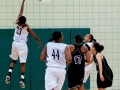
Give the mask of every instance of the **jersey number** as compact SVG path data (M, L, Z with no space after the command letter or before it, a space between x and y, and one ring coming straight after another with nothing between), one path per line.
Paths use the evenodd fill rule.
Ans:
M17 32L15 32L19 35L21 35L22 28L19 28L19 25L17 28Z
M60 56L59 55L59 51L58 49L56 53L54 49L53 50L52 55L54 59L57 57L58 61Z
M75 64L81 64L82 57L78 55L76 56L74 56L74 60Z

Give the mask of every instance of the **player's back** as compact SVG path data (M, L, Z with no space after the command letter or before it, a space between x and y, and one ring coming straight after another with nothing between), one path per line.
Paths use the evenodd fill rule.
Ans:
M28 34L27 27L22 27L17 24L15 28L14 37L13 36L14 41L25 43L27 42L27 38Z
M65 53L65 49L67 45L62 43L50 42L48 42L47 45L47 57L46 58L47 62L46 60L47 64L46 62L47 66L52 67L65 68L66 66L66 62Z
M72 61L70 65L71 68L78 67L82 65L84 65L84 54L81 50L81 49L83 45L78 45L74 44L75 49L74 50L71 54L72 56Z

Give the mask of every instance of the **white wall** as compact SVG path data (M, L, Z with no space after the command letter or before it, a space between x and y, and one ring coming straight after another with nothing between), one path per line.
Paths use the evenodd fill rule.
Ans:
M38 0L26 0L25 5L24 15L28 18L27 22L30 26L34 28L53 27L79 27L89 27L91 28L91 32L98 41L99 42L105 46L105 49L103 53L106 57L108 61L108 62L112 69L114 73L114 78L113 87L112 87L107 90L111 90L120 89L120 47L119 49L120 43L120 17L120 0L51 0L51 2L47 4L45 3L43 3ZM23 0L0 0L0 28L13 28L15 19L16 19L19 11L21 2ZM89 90L97 90L96 87L96 75L95 64L92 72L91 75L91 89Z

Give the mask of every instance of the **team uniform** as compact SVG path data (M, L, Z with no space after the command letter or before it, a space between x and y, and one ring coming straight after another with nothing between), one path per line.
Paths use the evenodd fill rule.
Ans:
M87 66L85 66L85 73L83 83L87 83L86 82L91 72L92 68L92 63ZM84 46L86 46L90 52L90 48L92 44L92 42L87 42L89 43L85 43ZM86 57L85 56L85 58L86 58Z
M47 46L47 50L46 63L47 67L45 75L45 90L52 90L54 87L54 90L61 90L65 79L66 72L65 67L66 69L66 62L65 53L65 49L67 46L67 45L62 43L48 42L46 46Z
M113 82L113 73L107 62L105 57L103 56L102 62L102 66L103 72L102 71L103 77L106 79L103 81L101 81L99 71L99 67L98 62L95 55L92 57L94 57L94 61L96 66L97 74L97 87L100 88L104 88L111 87Z
M19 55L20 60L20 63L26 63L27 56L28 52L28 48L26 42L27 42L27 38L28 34L27 27L23 27L23 28L17 24L16 25L16 26L13 39L14 40L12 44L12 51L10 56L13 60L17 60Z
M74 44L75 48L73 52L71 53L72 57L72 61L69 67L68 68L68 88L73 88L77 87L75 86L80 87L81 84L83 83L84 73L85 62L84 57L84 53L82 53L81 48L83 45L76 46L78 45Z

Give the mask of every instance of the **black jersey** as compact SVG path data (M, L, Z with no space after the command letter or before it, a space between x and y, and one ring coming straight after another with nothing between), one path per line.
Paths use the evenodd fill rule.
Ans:
M78 45L78 46L75 44L74 43L75 48L73 52L71 53L72 57L72 61L70 65L70 67L73 67L83 65L85 64L84 55L84 53L82 53L81 48L83 45Z
M67 71L68 79L68 87L71 88L76 87L74 86L79 86L83 83L84 75L84 70L85 64L84 57L84 53L81 52L81 47L84 45L78 45L78 46L75 44L74 43L75 48L73 52L71 53L72 57L72 61L69 67L68 68L68 73Z
M109 69L109 66L107 62L105 57L103 56L102 62L102 66L103 70ZM99 67L98 62L95 55L93 55L94 59L94 62L96 66L96 70L99 71Z
M104 88L111 87L113 82L113 73L107 62L105 57L103 55L102 64L102 75L104 76L105 80L103 81L102 82L100 78L99 65L95 55L93 55L94 57L94 61L96 65L96 70L98 71L97 76L97 87L100 88Z

